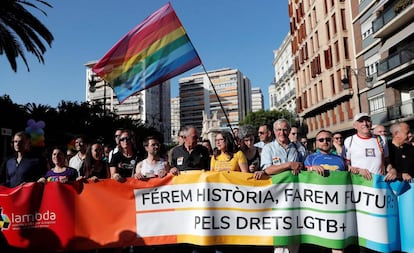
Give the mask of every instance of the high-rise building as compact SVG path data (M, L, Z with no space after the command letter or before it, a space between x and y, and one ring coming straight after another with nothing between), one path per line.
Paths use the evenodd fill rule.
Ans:
M149 89L144 90L128 98L120 105L115 94L110 86L101 79L95 76L91 69L96 62L90 62L85 64L86 68L86 93L86 101L90 103L97 103L102 104L105 112L110 112L120 117L127 117L134 120L138 120L149 127L153 127L163 133L164 138L164 142L169 143L171 140L171 108L170 110L171 104L165 101L170 101L170 81L164 82Z
M269 87L269 101L271 110L282 110L284 109L289 111L292 113L296 113L296 105L295 101L296 97L296 88L293 67L291 39L291 35L287 34L283 41L281 45L278 49L274 51L274 58L273 63L275 76L274 77L274 81Z
M264 108L264 103L263 94L260 88L258 87L253 87L251 90L252 107L251 111L254 112L265 109Z
M177 143L177 137L179 132L180 126L180 98L178 97L174 98L171 98L171 140L173 143Z
M180 118L181 126L186 125L192 125L197 127L202 131L203 121L203 112L206 117L210 119L213 112L217 112L217 118L221 123L223 127L227 127L228 121L233 126L238 126L239 121L243 120L247 113L251 111L251 89L250 80L246 77L237 69L225 68L208 72L208 77L206 73L197 73L190 76L190 77L179 78L180 109ZM210 83L213 83L215 91ZM223 112L224 108L227 118Z
M353 67L352 61L355 57L353 40L352 23L348 2L356 2L358 1L298 0L289 0L290 31L292 36L292 52L294 56L294 69L296 81L296 105L300 120L307 128L308 138L314 138L317 132L324 128L334 131L352 131L352 117L359 112L359 102L358 87L352 81L347 85L343 85L342 81L348 68Z

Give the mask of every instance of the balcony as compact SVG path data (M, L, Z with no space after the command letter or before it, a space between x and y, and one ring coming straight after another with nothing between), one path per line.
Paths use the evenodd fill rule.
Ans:
M385 9L378 18L374 20L372 24L375 38L384 38L401 29L401 27L414 18L414 7L413 0L398 0L393 4Z
M283 105L286 102L290 100L294 100L294 98L296 95L296 89L292 89L294 90L289 91L289 93L282 97L280 100L276 101L275 106L275 107L279 107Z
M411 99L395 105L391 106L387 108L388 114L388 119L391 120L395 120L408 117L414 116L414 99Z
M414 60L414 43L410 43L410 44L403 48L402 48L397 52L388 56L388 57L383 60L379 62L378 69L378 76L380 76L393 69L411 61Z
M286 72L284 72L284 74L275 82L275 86L277 87L281 86L286 80L288 76L289 77L292 76L293 72L293 66L290 66Z

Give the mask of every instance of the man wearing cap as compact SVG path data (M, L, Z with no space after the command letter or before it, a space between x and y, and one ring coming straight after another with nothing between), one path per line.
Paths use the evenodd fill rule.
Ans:
M386 141L380 136L373 135L371 132L372 123L371 118L367 113L357 113L354 118L353 127L356 129L357 133L345 139L344 145L344 149L342 154L348 166L349 171L355 174L360 174L368 180L371 180L373 174L378 174L385 175L387 172L386 168L389 163L388 161L389 153ZM386 180L392 180L396 177L386 174Z

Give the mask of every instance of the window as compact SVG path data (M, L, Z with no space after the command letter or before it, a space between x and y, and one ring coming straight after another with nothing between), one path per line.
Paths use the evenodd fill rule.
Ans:
M375 14L374 16L373 14L372 17L370 17L362 23L361 24L361 33L363 41L365 39L373 33L373 29L372 24L376 18Z
M374 55L366 59L364 64L366 68L366 74L367 76L371 76L377 73L377 67L379 63L380 59L380 55L378 54L374 54Z
M347 30L346 24L346 20L345 9L341 9L341 20L342 30L345 31Z
M386 111L385 100L385 98L383 94L380 94L380 95L370 98L369 97L369 102L370 114L378 113L381 112Z
M335 41L334 45L335 49L336 62L334 63L338 64L340 61L340 51L338 41Z
M328 69L329 69L333 66L332 62L332 58L331 47L328 48L328 49L324 51L325 68Z
M325 25L326 27L327 39L329 42L330 38L330 34L329 21L327 21Z
M345 59L349 59L349 55L348 42L348 38L346 37L343 38L344 48L344 55Z
M315 32L315 37L316 51L318 51L320 46L319 43L318 31Z

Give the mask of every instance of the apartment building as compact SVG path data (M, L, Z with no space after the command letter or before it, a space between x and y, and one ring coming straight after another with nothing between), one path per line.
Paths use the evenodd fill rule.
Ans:
M213 113L217 113L217 118L222 125L221 127L227 127L229 123L233 126L238 126L239 121L243 120L247 113L251 111L251 87L250 80L246 77L238 69L223 68L205 73L195 73L188 77L180 78L179 83L180 109L180 121L181 125L193 125L197 127L201 130L203 126L203 112L206 119L211 119Z
M252 112L256 112L264 109L264 99L263 94L260 88L258 87L253 87L251 90L251 97L252 105L251 110Z
M287 34L282 43L278 49L274 51L274 58L273 62L274 72L274 81L269 87L269 101L271 110L287 110L292 113L296 113L296 89L293 65L292 53L291 36L290 34Z
M353 44L354 39L352 31L351 18L348 1L342 0L338 1L328 0L290 0L288 5L290 20L290 33L292 37L292 51L294 58L294 69L296 81L296 104L298 116L307 128L308 138L313 138L320 129L325 128L333 131L352 132L352 117L359 112L359 102L358 87L352 79L344 84L346 73L353 67L354 51Z
M414 2L405 0L371 1L359 1L358 5L352 6L352 11L353 25L355 36L361 39L361 43L355 45L356 51L356 70L362 69L367 73L366 86L360 87L362 109L372 114L373 124L382 124L388 126L396 121L406 121L412 125L414 114L414 84Z

